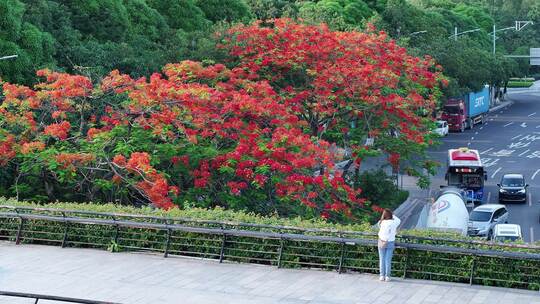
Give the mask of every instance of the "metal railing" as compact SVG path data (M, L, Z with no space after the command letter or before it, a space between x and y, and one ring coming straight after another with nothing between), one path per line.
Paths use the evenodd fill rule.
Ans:
M12 212L0 212L0 239L29 243L58 244L63 247L70 246L108 248L112 250L146 250L164 253L165 257L175 255L209 258L218 260L265 264L280 267L296 267L333 269L339 272L378 272L376 241L372 234L319 229L306 229L213 221L204 221L119 214L37 208L19 208L2 206ZM426 244L421 242L437 242L437 238L405 238L397 240L394 258L394 273L405 278L417 278L531 289L540 290L540 251L537 246L533 246L498 244L507 250L494 250L483 242L465 242L441 239L447 245Z
M14 297L19 298L27 298L35 300L34 304L38 304L40 300L52 301L72 303L91 304L121 304L119 303L103 301L99 301L84 299L65 297L47 295L16 292L0 291L0 296Z

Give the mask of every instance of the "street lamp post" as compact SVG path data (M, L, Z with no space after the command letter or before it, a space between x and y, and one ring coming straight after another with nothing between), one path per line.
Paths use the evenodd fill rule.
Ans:
M10 56L6 56L0 57L0 60L4 60L17 58L19 56L17 55L8 55Z
M458 33L458 28L456 27L454 27L454 34L448 37L451 38L453 37L455 41L457 41L457 37L464 34L480 31L481 29L479 28L462 32Z
M525 26L534 24L533 21L515 21L515 25L511 27L502 28L497 30L495 24L493 24L493 32L488 34L493 36L492 37L492 52L494 56L496 52L496 38L497 40L496 34L497 32L509 30L513 29L517 31L519 31L525 27Z

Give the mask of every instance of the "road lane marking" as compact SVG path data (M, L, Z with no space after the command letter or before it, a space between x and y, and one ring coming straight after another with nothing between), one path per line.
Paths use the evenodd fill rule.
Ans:
M511 122L509 123L508 123L502 127L506 127L511 125L515 122Z
M534 241L534 233L532 225L530 228L530 231L531 243L535 242Z
M500 167L492 174L491 178L494 178L497 173L503 168L501 167Z
M469 143L466 145L470 146L471 144L471 142L467 142Z
M480 126L480 130L481 130L483 129L483 125L481 128Z
M475 132L475 135L478 135L478 132Z
M471 137L471 140L474 140L474 137Z
M523 152L517 156L521 156L529 152L531 150L528 149L524 152Z
M486 153L494 149L495 148L490 148L490 149L480 152L482 154Z
M534 116L536 113L536 112L533 113L528 115L528 117Z
M536 128L540 128L540 125L539 125L537 126L536 127Z
M538 169L538 171L537 169L533 175L532 174L531 180L535 180L534 179L536 176L540 171L540 169Z
M511 139L513 140L518 138L522 136L522 134L518 134L520 135L515 136L512 138Z
M527 126L528 125L524 122L520 125L522 128L526 128Z
M532 204L532 195L529 191L529 205L531 208Z
M486 203L489 204L490 204L490 202L491 192L488 192L487 200Z

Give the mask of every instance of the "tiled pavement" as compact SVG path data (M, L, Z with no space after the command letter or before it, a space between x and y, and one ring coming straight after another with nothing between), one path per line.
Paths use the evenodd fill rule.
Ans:
M379 282L375 275L349 274L339 274L329 271L278 269L274 267L244 264L219 263L215 261L173 257L165 259L161 255L140 253L110 253L105 251L30 245L15 245L11 243L0 242L0 290L45 294L129 303L314 303L406 303L435 303L442 304L455 303L488 304L523 303L540 304L540 292L473 286L427 281L396 279L390 282ZM34 303L28 299L22 300L0 296L0 303Z

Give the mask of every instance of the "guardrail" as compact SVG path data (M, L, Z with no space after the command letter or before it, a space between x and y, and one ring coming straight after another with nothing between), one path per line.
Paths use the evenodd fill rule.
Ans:
M163 253L165 257L172 255L200 257L212 259L273 265L279 267L295 267L332 269L340 272L378 272L376 241L372 234L315 229L305 229L212 221L197 221L181 219L36 208L19 208L2 206L13 212L0 212L0 238L22 243L58 244L63 247L70 246L133 250L146 250ZM481 248L489 245L482 242L452 242L443 239L438 241L461 246L424 244L423 241L434 242L438 239L424 238L407 239L402 237L396 244L397 248L394 257L394 274L402 277L439 280L540 290L540 251L537 246L514 246L505 251ZM39 214L35 212L57 213L58 215ZM94 217L73 216L77 214ZM325 232L329 235L316 235Z
M72 303L91 304L120 304L120 303L101 301L73 298L47 295L37 294L26 293L16 292L0 291L0 296L4 296L20 298L27 298L35 300L34 304L38 304L40 299L41 300L53 301L62 302Z

